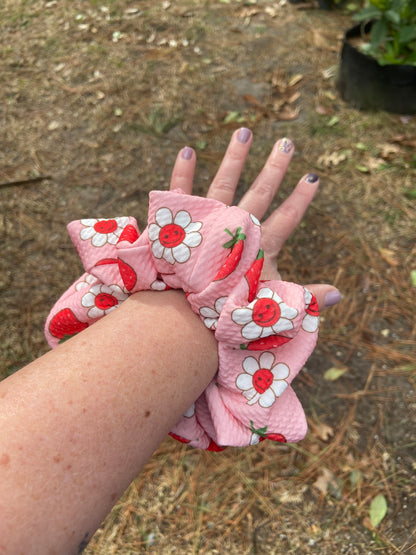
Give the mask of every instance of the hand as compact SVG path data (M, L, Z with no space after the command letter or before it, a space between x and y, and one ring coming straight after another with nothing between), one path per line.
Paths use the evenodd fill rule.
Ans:
M314 173L303 176L287 199L262 223L262 247L264 251L264 264L261 279L276 280L281 279L277 266L277 257L285 242L298 225L318 190L320 180ZM288 139L280 139L274 146L263 168L238 205L261 220L269 207L284 177L294 152L293 143ZM241 128L234 133L215 177L208 190L207 197L216 199L228 205L232 204L238 182L252 143L252 132L245 128ZM189 147L185 147L178 154L171 178L171 189L181 188L186 194L191 194L196 162L195 152ZM325 284L309 284L305 286L316 296L320 309L337 304L341 299L341 295L335 287Z

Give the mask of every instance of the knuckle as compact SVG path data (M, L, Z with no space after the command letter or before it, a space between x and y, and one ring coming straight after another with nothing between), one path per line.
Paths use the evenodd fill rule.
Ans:
M238 148L231 148L227 151L226 156L226 158L231 161L235 162L239 162L243 163L245 160L247 153Z
M271 157L267 162L267 166L273 170L273 171L277 171L282 174L285 170L285 166L282 162L282 160L277 158Z
M262 201L268 202L270 203L275 193L276 186L270 181L266 180L257 183L253 190L254 194L262 199Z
M280 215L285 218L285 220L292 222L299 222L301 219L303 213L295 203L291 203L287 202L287 203L282 204L279 208Z
M222 192L231 193L229 192L234 192L235 187L231 181L222 177L218 178L213 182L212 187L215 191Z

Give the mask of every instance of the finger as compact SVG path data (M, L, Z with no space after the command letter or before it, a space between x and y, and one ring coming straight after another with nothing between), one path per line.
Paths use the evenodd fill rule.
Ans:
M184 147L178 154L176 160L172 173L170 185L170 190L181 188L186 194L191 194L196 163L196 155L192 148L188 147Z
M286 172L294 151L293 143L288 138L284 138L275 143L270 155L258 177L239 203L240 207L253 214L260 220L266 212L280 185Z
M326 308L333 306L342 300L342 296L339 290L333 286L328 284L310 284L305 286L315 297L317 300L319 308L321 311Z
M207 198L213 198L222 202L228 205L232 204L236 188L245 162L252 143L252 134L250 130L246 128L241 128L234 133L232 137L222 162L214 179L208 190Z
M290 195L271 215L262 225L262 246L268 254L275 256L279 253L284 243L299 224L305 212L314 198L319 186L319 177L315 174L311 173L303 177Z

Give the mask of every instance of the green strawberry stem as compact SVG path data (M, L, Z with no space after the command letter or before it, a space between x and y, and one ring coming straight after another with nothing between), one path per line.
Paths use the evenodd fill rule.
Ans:
M231 235L232 239L224 244L222 248L233 248L240 240L244 241L246 239L246 235L245 234L241 232L242 227L238 227L235 234L234 234L228 229L226 227L224 231Z

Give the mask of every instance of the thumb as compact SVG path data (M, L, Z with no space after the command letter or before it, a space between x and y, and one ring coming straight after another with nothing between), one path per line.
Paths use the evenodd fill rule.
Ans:
M327 284L312 284L304 286L316 297L320 311L326 308L333 306L342 300L342 296L338 289L331 285Z

